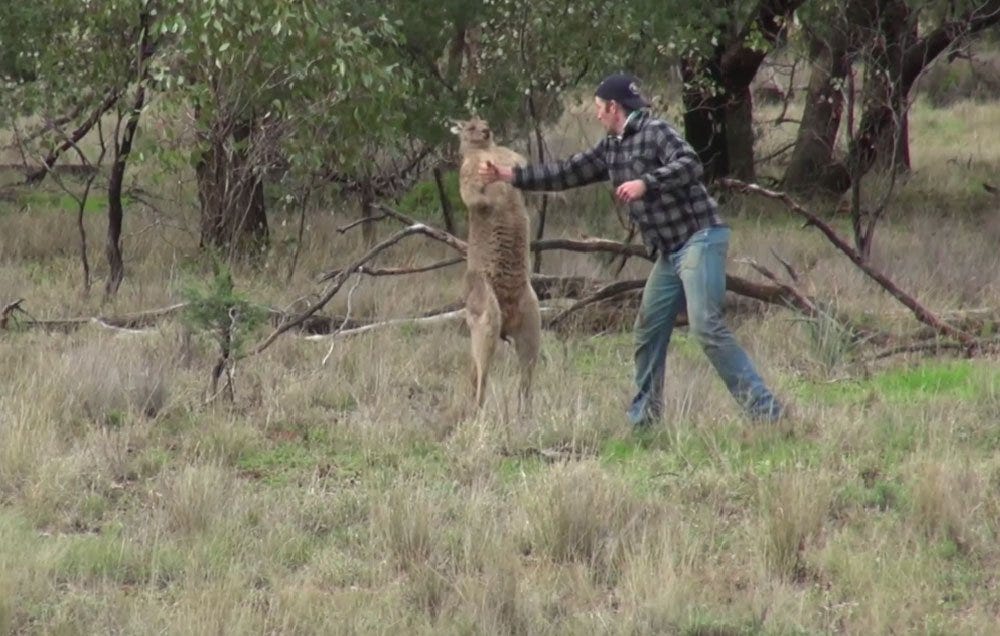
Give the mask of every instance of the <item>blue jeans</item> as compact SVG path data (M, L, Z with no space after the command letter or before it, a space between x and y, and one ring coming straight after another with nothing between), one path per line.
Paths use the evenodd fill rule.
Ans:
M647 280L635 326L636 345L635 356L637 392L628 410L628 418L633 425L640 426L650 424L662 417L664 381L667 349L678 313L686 305L690 331L734 397L754 421L774 421L781 417L783 409L765 385L745 351L736 341L723 319L723 302L725 291L725 266L730 233L729 227L717 226L698 231L681 248L670 254L660 254Z

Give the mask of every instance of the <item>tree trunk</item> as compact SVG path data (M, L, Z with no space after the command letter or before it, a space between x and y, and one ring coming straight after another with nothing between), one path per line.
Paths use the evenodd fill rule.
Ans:
M721 28L717 34L718 44L708 60L681 59L681 72L684 82L683 100L685 108L684 121L686 138L698 154L703 164L707 182L731 174L739 174L743 178L753 178L753 145L752 104L749 87L767 52L758 45L750 46L748 42L760 37L770 46L780 42L793 13L804 0L761 0L750 20L738 29Z
M446 229L450 234L458 236L450 199L446 190L440 166L433 166L432 173L437 189L441 206L442 214Z
M882 170L908 171L911 167L908 140L908 95L910 87L904 82L902 66L906 51L918 40L916 17L909 16L909 11L904 2L900 1L899 6L890 12L885 39L886 45L883 50L879 50L879 60L887 70L887 75L894 80L889 85L889 101L893 111L893 119L891 125L879 133L876 143L878 147L875 160L875 167Z
M700 76L708 76L706 81L715 82L718 75L710 70L699 71L691 61L684 60L680 68L684 84L683 101L686 110L683 117L686 139L697 153L704 168L704 180L711 181L729 173L729 146L726 133L726 118L723 97L698 86L699 81L703 81Z
M849 176L846 169L837 174L837 165L833 156L837 134L843 114L844 93L839 89L851 68L847 50L843 43L816 41L814 45L814 54L806 102L794 149L784 178L783 189L792 192L810 194L818 190L822 183L836 183L838 193L849 187Z
M219 122L205 141L207 145L196 167L201 214L201 247L223 249L229 259L259 255L268 245L269 233L265 210L262 175L255 169L248 150L252 123L245 121L235 123Z
M120 141L117 128L113 139L114 161L109 175L108 196L108 228L105 251L109 266L109 272L105 287L105 299L116 294L124 277L124 270L121 241L123 217L122 191L127 163L145 100L145 81L149 78L145 62L152 52L147 45L152 14L143 12L140 16L140 25L138 65L141 70L140 79L137 83L135 97ZM119 126L121 121L121 110L119 109Z
M375 244L376 236L376 227L372 220L374 216L374 211L372 206L374 201L373 190L371 184L371 176L365 175L360 194L360 207L361 216L368 220L362 227L362 234L364 243L366 247L370 247Z
M755 180L754 156L753 108L750 88L748 84L731 95L726 104L725 115L725 123L727 150L730 175L742 180L751 181Z
M527 98L527 105L535 137L537 164L542 165L546 162L545 144L540 115L535 103L534 90L529 90ZM534 240L540 241L544 238L549 198L547 194L542 194L541 203L538 209L538 224ZM542 268L542 252L537 250L534 253L534 260L532 266L532 272L536 274L540 273ZM529 155L530 153L530 141L529 143Z
M735 176L744 180L754 180L754 144L752 100L748 82L731 90L722 89L714 93L694 87L699 80L688 65L681 71L685 79L684 103L685 107L684 122L686 139L697 152L705 170L704 180L711 181L722 176Z
M862 175L872 168L891 169L900 166L899 157L909 153L898 152L897 140L902 138L904 118L907 108L907 95L909 87L903 85L901 69L903 53L909 45L908 36L913 29L907 24L912 17L904 0L886 0L885 5L880 7L881 13L879 24L880 37L875 40L867 69L863 101L864 113L873 115L868 118L862 117L857 148L861 153L859 165Z
M892 169L903 172L908 171L911 167L908 141L909 137L908 130L908 114L905 110L901 112L892 112L893 122L880 131L875 142L876 148L872 167L877 170L884 171Z
M961 16L947 20L922 37L915 38L915 21L906 19L909 11L903 0L884 0L876 3L876 9L882 12L879 29L888 31L888 35L879 34L872 67L889 74L888 82L874 81L866 91L861 122L843 166L857 165L857 177L862 176L875 165L880 153L884 153L889 139L894 139L898 133L901 141L898 159L908 161L908 133L905 116L909 92L922 71L944 51L955 44L1000 22L1000 0L990 0ZM843 187L825 180L824 188L844 193L850 185Z
M145 99L145 88L141 81L138 86L134 103L121 140L115 139L115 156L109 177L108 194L108 228L105 251L109 266L109 272L105 287L105 298L116 294L124 277L124 270L121 243L121 235L123 220L122 190L127 161L131 151L134 137Z

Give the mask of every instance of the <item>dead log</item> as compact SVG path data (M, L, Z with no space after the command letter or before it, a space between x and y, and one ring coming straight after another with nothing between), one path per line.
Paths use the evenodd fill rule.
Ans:
M866 361L871 362L888 358L894 356L916 353L937 354L946 351L954 351L967 354L967 347L961 343L950 342L935 338L918 342L904 343L878 352L870 356ZM988 353L997 353L1000 349L1000 339L980 339L976 344L976 349L981 352Z
M167 307L116 316L93 316L43 320L33 319L22 321L19 325L24 328L35 328L50 331L70 332L89 324L96 324L103 327L120 330L141 330L153 327L162 319L176 314L186 307L188 303L178 303ZM0 322L0 328L6 328L8 322ZM20 299L16 304L20 304L24 299ZM23 311L20 307L14 308Z
M990 308L980 308L967 310L943 312L939 315L942 321L958 329L981 337L990 335L990 333L1000 327L1000 311ZM937 336L937 332L932 327L923 326L908 337L907 339L912 341L929 339Z
M539 274L532 274L531 283L540 301L555 298L564 298L577 299L605 283L601 281L581 276L568 276L564 277Z
M553 319L550 324L551 327L556 327L565 322L568 317L588 306L601 301L615 298L642 288L646 285L644 280L630 280L628 281L617 281L604 286L583 298L562 312Z

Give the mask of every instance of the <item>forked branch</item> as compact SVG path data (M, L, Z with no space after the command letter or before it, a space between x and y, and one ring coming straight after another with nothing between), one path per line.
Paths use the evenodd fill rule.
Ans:
M756 194L781 201L794 212L807 219L809 223L817 228L860 269L900 302L912 311L918 320L931 327L939 334L957 340L970 352L977 347L977 341L973 336L946 323L921 303L912 295L903 290L885 274L868 263L865 258L831 227L815 214L805 208L786 193L765 188L737 180L725 178L718 181L720 185L740 192Z

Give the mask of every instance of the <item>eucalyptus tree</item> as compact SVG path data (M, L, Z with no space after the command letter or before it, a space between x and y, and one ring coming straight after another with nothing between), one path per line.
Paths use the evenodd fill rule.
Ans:
M154 10L145 2L117 2L110 0L42 0L36 3L13 5L0 16L0 36L5 39L0 67L8 82L2 97L7 111L15 117L8 123L13 129L26 166L29 185L42 181L65 152L73 149L85 166L96 169L78 144L97 127L102 159L108 142L113 148L113 160L108 183L108 229L105 250L109 266L105 294L114 294L124 275L121 242L122 215L122 186L126 164L144 100L144 66L155 45L148 36ZM39 129L21 137L17 119L20 115L42 120ZM118 121L109 140L100 125L106 114L117 108ZM84 261L86 265L86 243L81 236Z
M847 3L815 1L814 9L802 17L816 54L805 113L790 168L785 177L786 187L797 190L820 189L836 193L845 192L872 168L908 169L909 165L908 113L914 84L923 72L942 54L959 49L1000 23L1000 0L851 0ZM863 73L857 126L847 131L848 147L842 157L836 154L833 141L841 124L840 107L856 65Z
M820 189L822 183L842 182L849 183L847 171L833 158L844 112L846 88L854 84L849 75L852 71L853 62L865 42L860 17L861 5L868 0L851 0L845 3L829 0L809 3L799 14L802 27L800 38L805 49L809 72L802 114L793 151L783 179L783 187L794 192L812 192Z
M711 3L692 3L681 0L650 0L629 3L626 27L636 45L630 57L633 67L651 75L656 74L672 82L671 66L677 66L681 83L685 136L699 154L708 180L727 175L748 179L755 178L754 115L751 85L766 57L787 46L800 30L800 11L812 11L825 0L729 0Z
M627 68L636 47L629 3L609 3L598 0L524 2L520 0L443 0L432 4L393 0L386 2L359 2L359 13L370 18L383 12L400 23L400 37L384 46L400 66L409 69L412 79L403 127L408 134L448 155L454 141L447 132L447 121L475 114L488 120L496 136L525 143L534 162L552 159L547 152L542 126L556 120L579 85L593 86L602 74ZM536 233L539 238L544 234L547 199L542 199ZM535 268L541 263L536 253Z
M151 71L158 90L169 98L190 105L197 139L191 158L197 176L201 218L201 240L203 247L223 250L228 258L257 254L269 244L263 184L269 179L276 180L360 161L358 149L366 143L391 138L399 121L406 71L388 61L374 41L393 41L396 27L380 15L362 25L354 23L351 2L332 0L162 0L159 32L166 42Z

